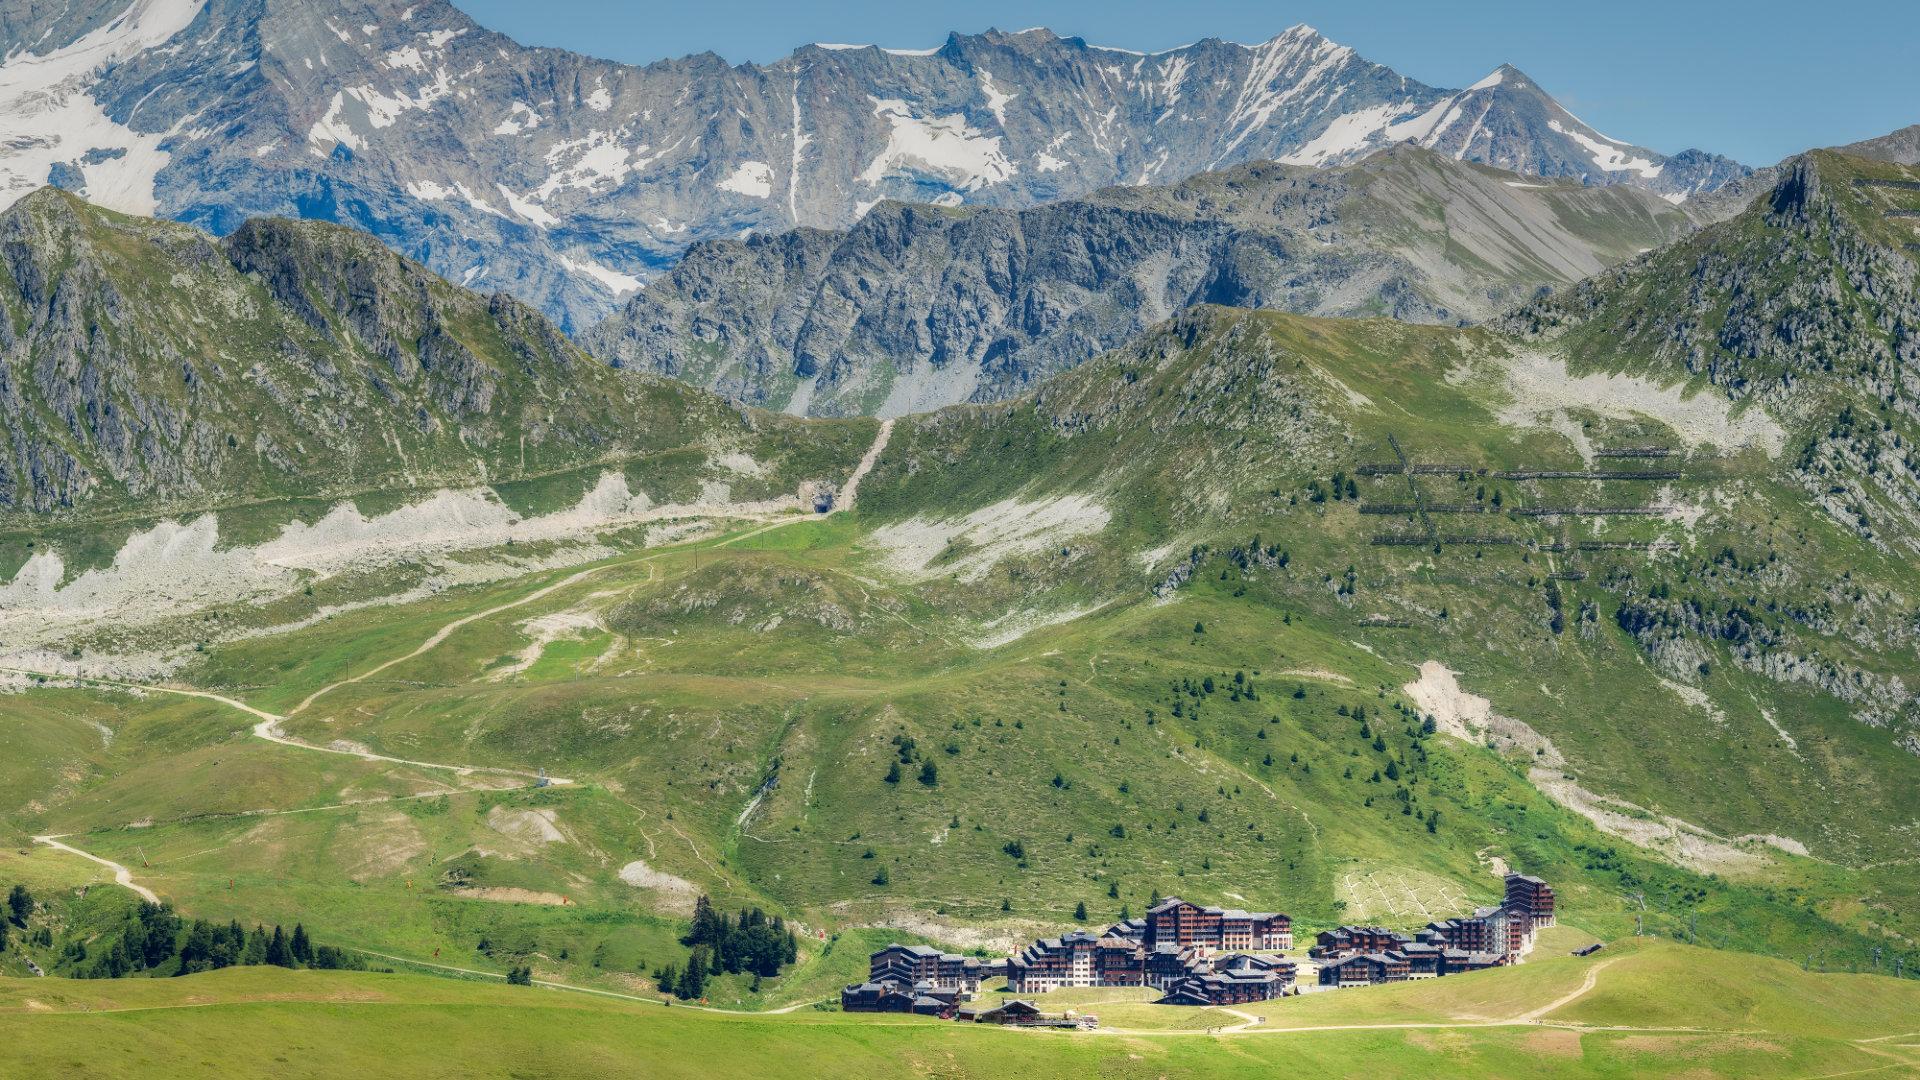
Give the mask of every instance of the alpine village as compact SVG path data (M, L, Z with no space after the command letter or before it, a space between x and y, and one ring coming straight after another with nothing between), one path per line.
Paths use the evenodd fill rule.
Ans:
M1023 997L1072 988L1150 988L1163 992L1158 1005L1231 1007L1316 990L1360 987L1433 978L1521 963L1532 950L1536 929L1555 924L1553 887L1538 877L1509 872L1502 904L1478 908L1466 916L1433 921L1411 935L1379 926L1340 926L1317 934L1304 962L1288 955L1296 947L1289 915L1205 906L1170 896L1150 908L1143 918L1126 918L1097 934L1083 930L1037 940L1009 958L993 959L949 953L929 946L893 943L871 954L869 980L843 988L840 1000L843 1011L912 1013L976 1023L1092 1029L1098 1025L1095 1015L1048 1014ZM994 1000L980 997L993 980L1004 980L1004 993Z

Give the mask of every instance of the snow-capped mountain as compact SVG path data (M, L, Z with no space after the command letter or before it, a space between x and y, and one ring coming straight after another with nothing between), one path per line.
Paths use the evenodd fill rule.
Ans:
M80 0L58 9L32 0L0 0L0 205L50 181L112 208L180 218L222 233L261 213L334 220L362 227L461 284L516 293L578 327L604 315L696 240L799 225L845 227L882 199L1023 206L1116 183L1169 182L1222 164L1270 158L1293 164L1338 165L1400 140L1520 172L1647 188L1677 200L1747 174L1743 165L1694 150L1670 157L1602 135L1566 111L1516 69L1504 67L1463 91L1440 90L1404 77L1301 25L1254 46L1211 39L1147 56L1036 30L958 35L927 51L812 44L771 65L730 66L712 53L632 67L559 50L527 48L479 26L445 0Z

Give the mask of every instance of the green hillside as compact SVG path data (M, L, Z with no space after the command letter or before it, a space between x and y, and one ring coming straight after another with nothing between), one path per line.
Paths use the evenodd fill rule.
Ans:
M1123 1032L1118 1021L1101 1018L1109 1033L1076 1035L998 1030L941 1021L809 1014L754 1018L657 1007L523 988L484 986L411 976L237 969L180 980L79 983L0 979L0 1066L13 1076L143 1076L189 1066L233 1077L320 1077L370 1070L385 1075L539 1078L645 1069L648 1076L752 1075L867 1077L918 1071L963 1078L1027 1072L1107 1077L1264 1076L1282 1068L1340 1073L1363 1061L1370 1074L1391 1077L1787 1077L1837 1073L1899 1075L1920 1066L1908 1030L1920 998L1886 978L1811 976L1709 951L1653 946L1582 963L1594 984L1582 993L1579 968L1483 973L1422 984L1342 992L1273 1004L1260 1023L1213 1039ZM1668 1027L1667 1003L1688 999L1702 976L1748 997L1746 1006ZM1484 996L1501 976L1535 976L1526 992L1498 1001Z
M1013 401L875 423L779 421L618 372L579 422L635 407L620 393L680 395L695 406L626 469L634 489L657 457L675 478L622 517L565 512L607 478L596 461L496 487L496 498L552 528L510 530L434 489L445 477L354 498L385 525L308 542L331 497L216 509L222 543L202 552L154 522L23 524L9 538L22 565L52 549L100 572L8 591L0 626L28 644L0 657L0 877L73 890L112 874L39 836L110 862L194 919L324 927L327 943L404 970L484 978L527 966L538 979L652 999L697 895L781 914L802 932L799 962L777 978L721 977L709 1000L744 1012L806 1006L860 973L865 950L898 935L991 954L1029 937L1142 912L1157 895L1291 912L1302 933L1357 920L1408 929L1494 899L1504 868L1551 879L1567 930L1610 940L1604 979L1565 1007L1583 1023L1698 1031L1344 1030L1308 1042L1033 1036L800 1013L747 1019L651 1011L640 1025L614 1004L359 976L237 974L228 1024L364 1030L367 1047L431 1024L438 1040L393 1053L430 1074L461 1044L485 1067L534 1075L646 1058L671 1072L706 1024L729 1024L724 1055L818 1046L854 1076L905 1063L955 1075L1031 1068L1125 1075L1217 1074L1366 1058L1405 1075L1760 1075L1909 1068L1899 1036L1903 988L1842 973L1919 965L1917 616L1906 370L1914 267L1884 200L1906 198L1904 167L1812 157L1749 212L1490 328L1463 330L1199 307ZM1601 969L1543 955L1520 968L1423 986L1274 1004L1333 1023L1525 1016ZM54 1069L47 1047L83 1044L134 1063L165 1046L135 1012L85 1020L53 1007L76 1034L30 1041L25 1066ZM259 1039L209 1052L209 1069L349 1068L336 1039L316 1037L284 1062L257 1058ZM1677 303L1712 309L1735 294L1756 311L1710 355ZM307 976L393 1006L237 1000ZM334 334L358 337L336 279L318 270L303 289ZM534 1056L515 1043L541 1019L500 1000L571 1010L566 1034ZM1114 1013L1155 1032L1193 1022L1120 1000ZM835 514L801 514L803 481L836 491ZM438 547L395 535L420 520ZM144 596L187 597L154 615Z
M306 630L210 647L188 678L288 718L287 734L320 745L344 741L391 757L553 773L581 783L531 794L473 793L320 811L280 823L218 813L342 802L317 785L307 804L226 785L217 805L164 760L138 770L109 764L81 791L28 820L116 861L150 861L145 878L184 907L257 922L315 910L366 949L499 968L535 956L553 972L618 985L664 946L620 945L644 911L670 915L689 893L624 883L617 872L636 860L731 902L771 903L816 929L898 924L959 943L996 944L1066 924L1079 901L1104 920L1170 893L1288 910L1310 927L1361 917L1410 926L1493 897L1492 858L1556 880L1573 921L1611 935L1644 923L1715 944L1856 964L1915 930L1902 858L1913 759L1836 704L1768 685L1716 651L1686 671L1659 668L1617 612L1654 580L1715 588L1744 578L1715 551L1748 520L1659 517L1625 526L1675 551L1581 551L1602 530L1490 512L1590 496L1494 473L1582 463L1554 429L1505 424L1486 372L1512 348L1487 335L1206 310L1017 404L899 423L856 515L623 557L510 613L464 625L431 650L305 702L313 692L406 655L443 625L545 589L560 573L343 615ZM1515 543L1373 546L1372 534L1416 530L1418 520L1360 508L1409 498L1407 475L1360 476L1355 465L1392 459L1389 432L1401 446L1478 471L1412 478L1429 506L1485 502L1472 528ZM1525 726L1485 729L1470 744L1423 726L1434 710L1406 689L1432 661ZM230 710L195 754L304 771L325 762L335 786L370 765L261 743L247 715ZM1723 477L1764 477L1774 460L1758 449L1688 457L1676 501ZM1595 417L1578 430L1591 445L1645 445L1675 436L1652 416ZM966 530L924 508L1009 504ZM529 842L521 832L544 814L560 839ZM1772 834L1806 855L1738 837Z
M355 231L322 223L259 219L219 241L189 226L119 215L47 187L0 213L0 346L8 392L0 402L0 526L42 528L66 518L89 522L287 501L319 500L491 483L515 488L521 506L577 500L593 483L571 475L586 466L626 466L656 499L687 499L715 477L730 480L742 498L786 494L832 459L832 426L806 428L741 409L672 381L612 370L590 358L535 311L503 295L484 296L458 288ZM780 466L751 478L714 468L701 449L736 450ZM304 517L299 507L274 523Z

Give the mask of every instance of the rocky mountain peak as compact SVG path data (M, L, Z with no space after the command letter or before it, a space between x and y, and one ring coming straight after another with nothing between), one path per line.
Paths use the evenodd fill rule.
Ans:
M654 444L677 447L720 430L745 431L758 422L701 390L592 362L537 311L505 295L481 296L456 287L369 237L330 223L278 219L249 222L221 241L183 224L120 215L51 188L24 197L0 215L0 519L21 513L175 512L259 497L320 497L417 485L465 485L583 466Z
M1447 154L1531 173L1637 186L1678 197L1714 188L1742 171L1729 161L1675 161L1585 129L1504 67L1500 84L1447 92L1401 76L1300 24L1254 46L1209 39L1147 55L1036 30L950 35L936 50L814 45L772 64L731 66L712 53L631 67L557 49L526 48L481 27L446 0L140 0L86 0L0 25L10 92L0 96L0 126L23 134L0 153L0 200L51 181L118 210L177 218L222 234L259 215L330 220L366 230L453 281L527 298L575 330L609 313L699 240L805 225L840 229L884 199L1020 208L1121 183L1167 183L1206 169L1266 158L1319 167L1351 162L1408 137Z
M1785 219L1804 221L1810 209L1818 200L1821 186L1820 171L1812 155L1801 155L1783 164L1768 202L1775 214Z
M1443 325L1482 317L1547 285L1568 283L1691 230L1688 214L1643 189L1530 181L1409 143L1389 147L1353 165L1319 169L1264 160L1203 173L1173 185L1120 186L1026 210L882 201L845 232L807 229L703 243L582 339L596 354L624 366L665 373L764 406L810 415L896 414L1009 397L1199 302L1330 315L1378 315ZM1434 206L1447 208L1436 229Z
M1905 127L1885 135L1845 145L1837 148L1841 152L1849 155L1901 164L1920 164L1920 124Z

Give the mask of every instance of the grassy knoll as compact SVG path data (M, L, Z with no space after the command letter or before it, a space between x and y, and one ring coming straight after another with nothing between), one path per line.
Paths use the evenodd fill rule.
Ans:
M1896 1036L1909 1030L1916 1005L1909 988L1869 976L1809 978L1789 969L1775 977L1751 959L1654 943L1598 970L1593 989L1543 1024L1486 1026L1463 1014L1485 1006L1477 986L1506 976L1526 990L1503 1008L1544 1005L1563 992L1560 978L1536 979L1524 968L1419 985L1324 994L1285 1002L1284 1007L1341 1007L1340 1024L1403 1024L1415 1026L1278 1031L1264 1025L1233 1034L1069 1034L1005 1031L927 1020L802 1012L770 1017L723 1015L552 992L397 975L235 969L186 979L97 982L0 979L0 1070L11 1076L143 1077L214 1071L226 1076L324 1076L356 1071L371 1075L533 1077L642 1072L652 1076L864 1077L919 1072L962 1078L1015 1074L1119 1077L1262 1076L1279 1069L1403 1077L1803 1077L1863 1069L1894 1075L1920 1066L1920 1058ZM1664 1027L1661 1002L1685 996L1701 968L1736 985L1759 978L1796 1003L1792 1014L1747 1013L1685 1032ZM1630 1031L1558 1026L1591 1002L1598 1015L1578 1019Z

